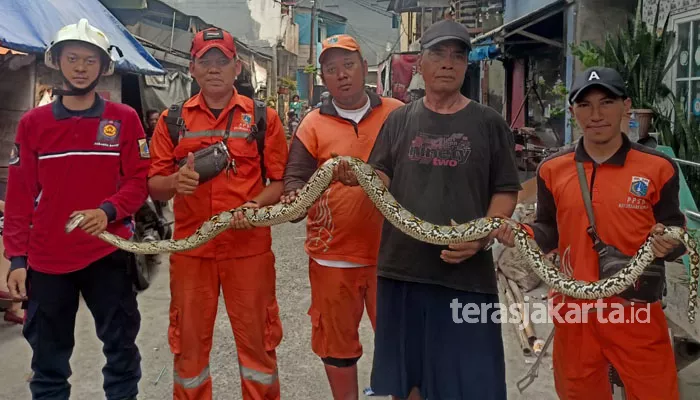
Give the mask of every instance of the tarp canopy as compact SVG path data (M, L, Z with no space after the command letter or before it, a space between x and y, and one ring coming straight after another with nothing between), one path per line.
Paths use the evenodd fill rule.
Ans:
M498 46L489 38L489 39L482 42L478 45L473 47L469 54L469 62L473 63L485 60L489 60L494 59L501 55L500 47Z
M81 18L87 18L90 24L102 30L109 39L111 44L117 46L123 52L123 57L116 63L116 70L120 72L129 72L147 75L158 75L167 73L157 60L151 56L118 20L97 0L0 0L0 46L27 53L41 53L45 52L57 31L65 25L77 23Z

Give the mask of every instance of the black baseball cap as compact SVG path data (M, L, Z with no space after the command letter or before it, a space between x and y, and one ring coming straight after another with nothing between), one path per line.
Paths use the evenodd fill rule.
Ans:
M431 25L423 34L420 41L421 48L425 49L447 40L459 40L467 46L467 50L471 50L471 41L469 32L465 26L452 20L442 20Z
M579 94L590 87L599 86L604 88L611 92L615 95L621 97L627 97L627 92L624 80L621 76L615 69L604 67L592 67L587 69L576 78L569 95L569 103L572 104L577 100Z

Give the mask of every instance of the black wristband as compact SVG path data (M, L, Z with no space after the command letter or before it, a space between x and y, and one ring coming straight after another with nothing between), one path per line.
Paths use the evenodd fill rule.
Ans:
M10 260L10 267L9 271L11 272L18 269L26 269L27 267L27 257L25 256L15 256L17 257L12 257Z

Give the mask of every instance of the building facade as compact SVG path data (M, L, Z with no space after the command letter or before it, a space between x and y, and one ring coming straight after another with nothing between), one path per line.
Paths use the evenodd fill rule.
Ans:
M312 68L316 70L321 67L318 60L323 40L330 36L347 33L347 18L325 10L312 7L298 6L293 8L295 24L299 26L299 40L296 77L297 93L301 100L307 101L312 105L317 103L323 88L318 74L309 72ZM312 75L314 76L312 89L309 83ZM313 25L313 35L311 30Z
M689 117L693 114L696 118L700 118L700 0L661 0L659 21L656 29L661 29L667 15L669 19L668 30L676 32L676 43L670 54L678 52L678 57L675 64L665 78L665 82L677 98L683 105ZM647 0L644 5L643 16L646 23L653 29L654 18L659 0Z

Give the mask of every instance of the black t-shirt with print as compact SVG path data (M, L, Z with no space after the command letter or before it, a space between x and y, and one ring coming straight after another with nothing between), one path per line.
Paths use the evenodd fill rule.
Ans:
M493 194L499 192L518 192L521 188L515 158L513 134L504 120L494 109L472 102L454 114L440 114L427 109L420 99L394 111L389 115L379 134L367 163L391 177L390 191L400 204L421 219L438 225L450 225L451 218L458 223L465 223L485 216ZM494 294L498 293L492 251L482 251L458 265L445 263L440 257L440 252L448 247L421 242L403 233L385 219L378 259L378 275L388 278L423 283L436 284L460 290Z

